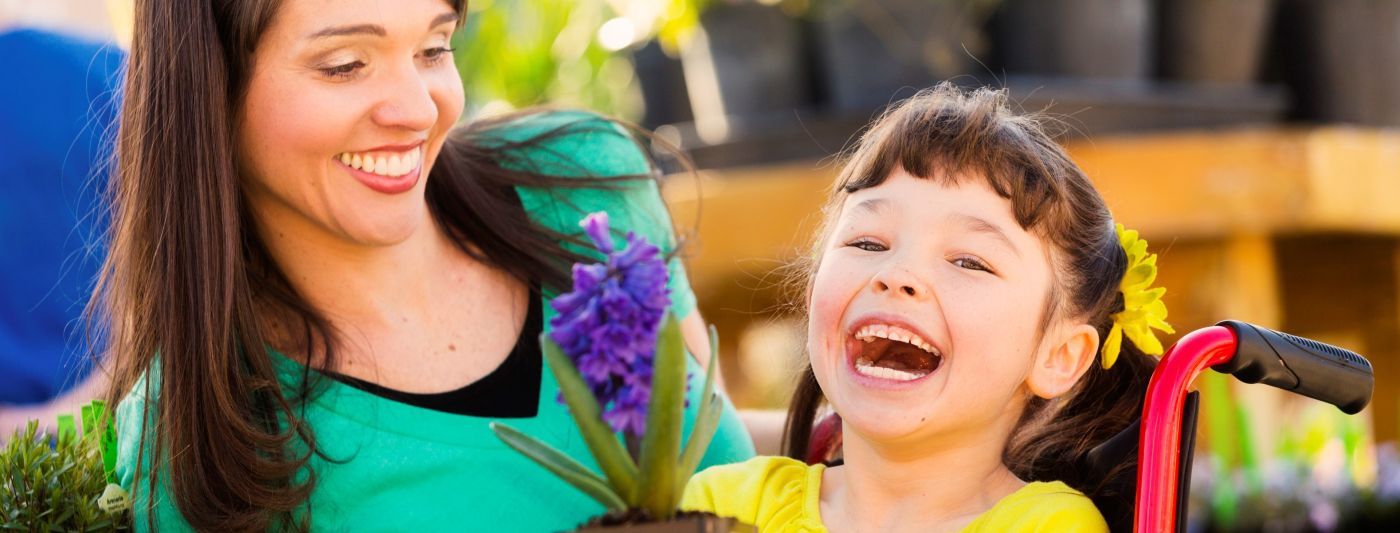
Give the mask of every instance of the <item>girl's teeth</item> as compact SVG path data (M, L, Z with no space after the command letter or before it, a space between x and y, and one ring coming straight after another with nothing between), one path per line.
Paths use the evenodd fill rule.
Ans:
M856 332L855 337L864 342L870 342L876 338L882 338L914 345L929 353L940 355L931 344L912 333L896 327L879 325L870 325L862 328Z
M349 163L351 167L358 170L363 168L363 163L360 154L355 154L351 156L351 162Z
M342 153L340 159L342 163L348 166L351 164L351 155L348 153Z
M403 159L397 155L389 156L388 167L389 171L388 174L392 176L398 176L404 174Z
M864 358L862 358L856 361L855 367L858 373L868 376L895 381L911 381L927 375L927 372L921 373L913 373L905 371L883 367L874 366L873 362Z

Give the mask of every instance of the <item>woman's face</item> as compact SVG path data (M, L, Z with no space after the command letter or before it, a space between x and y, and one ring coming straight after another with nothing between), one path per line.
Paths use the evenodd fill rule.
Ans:
M842 417L845 427L872 441L903 445L900 449L916 454L921 446L974 442L997 446L1019 417L1027 391L1025 383L1041 343L1040 326L1052 280L1048 251L1039 238L1025 231L1015 220L1009 201L997 195L980 176L966 176L959 185L946 185L896 170L883 184L851 194L843 204L815 275L810 301L808 349L813 370L825 396Z
M463 109L463 89L448 46L459 16L443 0L285 0L258 44L239 124L239 154L246 195L263 232L329 237L347 244L376 246L402 242L429 219L424 196L425 180L448 132Z

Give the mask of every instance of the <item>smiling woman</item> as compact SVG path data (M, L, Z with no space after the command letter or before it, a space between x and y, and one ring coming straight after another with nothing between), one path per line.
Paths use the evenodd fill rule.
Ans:
M110 332L119 441L117 475L134 497L140 529L560 530L574 526L602 508L496 440L487 425L503 418L591 466L591 460L543 367L537 340L553 313L544 300L566 288L569 265L587 256L577 224L585 212L608 211L618 232L634 231L671 252L676 243L645 152L619 124L587 113L534 111L455 127L464 95L448 46L465 4L435 0L151 0L139 3L117 148L111 250L95 300L99 319ZM752 455L752 447L732 408L728 407L703 464L731 462ZM668 264L672 309L694 331L703 331L680 260ZM707 358L704 337L687 337L693 352Z

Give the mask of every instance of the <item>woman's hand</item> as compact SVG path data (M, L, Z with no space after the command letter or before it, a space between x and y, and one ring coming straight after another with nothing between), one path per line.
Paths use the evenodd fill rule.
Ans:
M71 414L77 417L80 406L96 399L100 399L108 382L106 375L95 368L85 380L49 402L31 405L14 405L0 404L0 443L6 442L11 435L17 430L25 428L30 420L39 420L39 432L53 434L57 428L57 416L64 414Z

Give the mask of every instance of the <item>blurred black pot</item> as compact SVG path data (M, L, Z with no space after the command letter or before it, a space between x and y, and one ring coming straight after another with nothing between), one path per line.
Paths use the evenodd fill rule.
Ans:
M985 45L981 27L985 17L984 2L969 0L820 0L814 4L816 41L831 107L838 111L872 110L887 104L899 96L908 96L939 81L969 73Z
M713 142L730 134L730 117L790 116L793 110L811 107L809 75L806 65L806 44L798 21L782 12L779 7L751 1L717 1L711 3L700 17L700 26L681 53L687 87L697 128L701 136Z
M1010 73L1093 78L1146 79L1152 71L1153 11L1149 0L1006 0L1002 6L997 42L1004 67Z
M1278 70L1295 95L1298 104L1297 118L1318 121L1336 121L1388 127L1400 126L1400 0L1283 0L1279 6Z
M1275 2L1271 0L1159 0L1160 40L1159 58L1163 76L1170 80L1243 85L1252 84L1258 81Z

